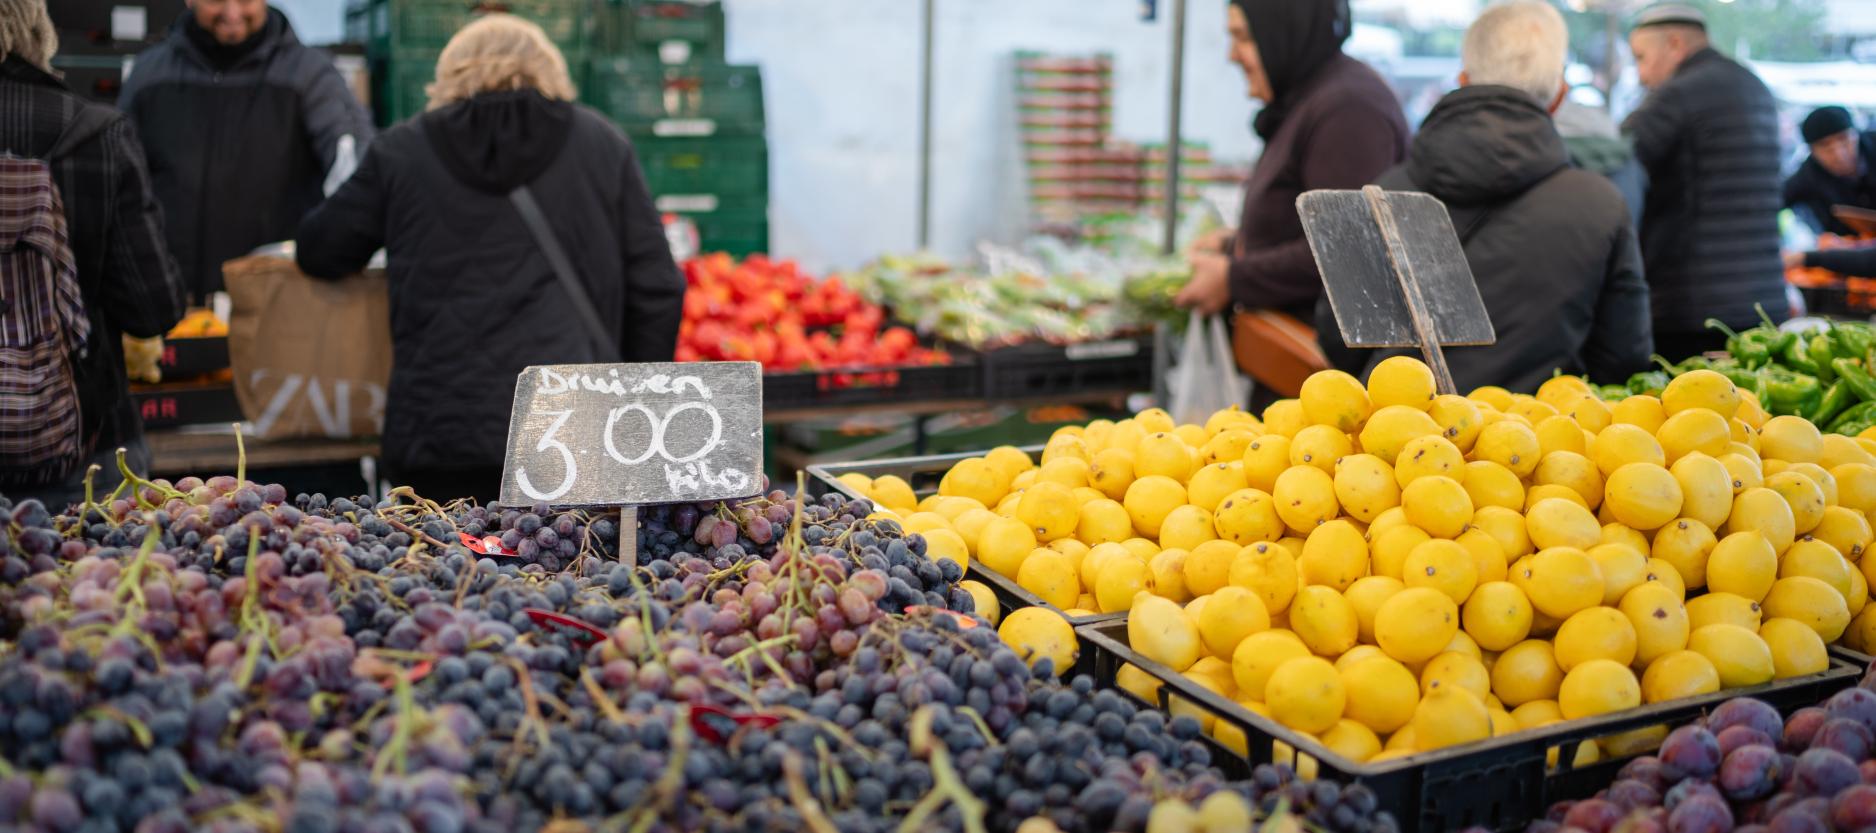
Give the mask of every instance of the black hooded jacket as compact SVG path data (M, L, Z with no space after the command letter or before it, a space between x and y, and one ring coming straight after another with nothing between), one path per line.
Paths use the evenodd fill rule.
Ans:
M361 153L374 134L368 115L325 54L300 44L282 11L269 9L267 23L249 42L235 46L218 46L186 11L163 42L139 54L119 98L119 106L133 121L147 153L154 191L166 214L168 243L190 293L198 299L223 287L221 264L269 244L291 239L302 217L322 199L325 176L335 160L341 137L352 134Z
M1866 209L1876 209L1876 132L1858 133L1858 156L1859 170L1855 177L1847 179L1839 177L1823 168L1814 157L1807 157L1800 167L1784 184L1783 196L1784 206L1793 209L1814 231L1850 237L1859 237L1856 231L1834 216L1833 209L1837 204Z
M383 439L385 462L395 470L500 467L517 374L531 364L670 361L674 354L685 284L676 267L631 144L618 129L587 108L549 100L534 91L490 92L423 115L387 130L371 147L355 174L305 220L297 241L298 264L310 276L334 278L358 272L381 246L387 251L394 352ZM558 279L507 195L524 183L530 187L618 348L617 355L599 355Z
M1447 204L1498 339L1492 347L1450 347L1444 351L1459 391L1497 384L1516 392L1533 392L1557 370L1617 382L1646 367L1653 349L1648 288L1624 198L1605 177L1571 167L1570 155L1546 112L1527 95L1506 87L1482 85L1463 88L1446 96L1426 118L1404 164L1382 176L1378 184L1391 190L1425 191ZM1335 365L1358 374L1380 359L1406 351L1352 351L1342 344L1326 299L1317 309L1318 335Z

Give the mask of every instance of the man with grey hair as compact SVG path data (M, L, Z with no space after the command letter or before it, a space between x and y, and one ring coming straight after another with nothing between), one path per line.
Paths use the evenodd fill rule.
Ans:
M1661 352L1673 359L1723 347L1724 335L1703 326L1709 317L1740 328L1758 321L1757 305L1779 319L1787 314L1777 217L1783 205L1778 110L1772 93L1750 70L1710 47L1704 14L1690 5L1672 3L1652 6L1639 15L1630 36L1639 78L1652 94L1623 125L1651 179L1639 234L1654 298L1654 322Z
M1465 34L1461 88L1447 95L1426 117L1403 165L1383 175L1378 183L1387 189L1424 191L1445 202L1499 339L1494 347L1448 348L1447 359L1460 390L1490 385L1531 393L1557 370L1617 382L1646 367L1653 349L1646 284L1633 228L1622 194L1602 176L1575 168L1550 115L1563 99L1568 33L1560 13L1546 1L1520 0L1489 7ZM1401 350L1356 354L1343 345L1318 307L1318 330L1326 351L1340 368L1356 373Z
M133 469L149 470L141 423L129 397L120 336L151 337L163 335L185 312L180 276L166 249L161 215L152 193L143 150L128 119L105 106L92 104L70 91L49 67L58 43L43 0L0 0L0 149L19 157L46 161L62 201L83 304L91 326L83 355L74 359L84 447L96 449L95 461L105 463L97 485L108 492L118 480L114 449L125 446ZM41 497L55 511L82 494L83 466L42 483L4 489L13 498ZM55 147L70 149L54 157Z

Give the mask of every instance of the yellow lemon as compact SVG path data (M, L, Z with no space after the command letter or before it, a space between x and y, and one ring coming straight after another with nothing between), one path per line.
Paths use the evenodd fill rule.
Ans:
M1454 687L1469 691L1482 700L1491 696L1489 671L1477 657L1463 652L1443 652L1428 662L1421 672L1422 695L1426 696L1442 688Z
M1717 669L1704 655L1688 650L1677 650L1661 656L1647 665L1641 681L1644 703L1654 704L1721 691L1721 681Z
M1813 537L1830 544L1845 558L1853 562L1861 560L1863 554L1876 538L1866 516L1862 511L1844 506L1832 506L1827 508L1821 521L1810 533Z
M1211 600L1202 610L1197 620L1200 635L1208 650L1216 657L1231 657L1239 643L1249 635L1270 629L1269 615L1260 598L1250 590L1233 586L1225 586L1214 593Z
M1262 421L1266 430L1271 433L1289 437L1310 423L1301 402L1295 399L1286 399L1270 404L1262 415Z
M1521 513L1525 505L1525 488L1518 476L1502 466L1488 461L1476 461L1466 464L1462 481L1475 507L1498 506Z
M1395 594L1382 604L1375 617L1374 630L1377 643L1388 655L1398 661L1412 665L1424 662L1441 653L1458 631L1460 617L1457 605L1445 594L1433 588L1406 588Z
M1558 723L1563 721L1561 710L1555 700L1533 700L1522 705L1511 711L1512 716L1522 731Z
M1258 421L1256 417L1245 411L1235 404L1227 408L1213 413L1207 420L1204 427L1206 431L1215 435L1225 430L1233 428L1245 428L1257 426Z
M1372 575L1356 580L1343 594L1357 614L1359 639L1366 647L1372 647L1375 639L1374 634L1375 619L1382 604L1405 587L1401 581L1386 576Z
M1044 659L1051 660L1056 676L1064 674L1073 666L1079 654L1079 644L1072 626L1062 616L1046 608L1032 607L1014 611L1002 621L998 628L998 634L1002 641L1033 667Z
M1839 485L1839 504L1867 515L1876 511L1876 465L1859 463L1850 463L1836 466L1830 471Z
M1214 516L1214 530L1221 539L1244 545L1260 541L1278 541L1284 534L1284 522L1277 512L1274 500L1269 494L1255 489L1243 489L1229 495L1218 504Z
M1080 436L1059 433L1047 442L1041 457L1041 462L1045 465L1051 461L1059 458L1070 457L1089 460L1092 455L1085 442Z
M1457 480L1463 477L1463 471L1466 461L1458 448L1442 436L1430 435L1415 438L1403 446L1396 459L1395 472L1398 484L1404 487L1420 477L1443 476Z
M1623 596L1646 581L1647 567L1647 558L1633 547L1625 544L1602 544L1589 550L1585 553L1596 565L1603 578L1603 596L1601 604L1606 607L1615 607Z
M1754 600L1728 593L1717 593L1711 592L1687 601L1685 605L1691 626L1695 630L1710 624L1732 624L1756 631L1761 621L1761 614L1758 603Z
M1624 465L1609 475L1605 490L1605 501L1619 523L1638 530L1654 530L1681 516L1683 493L1680 483L1668 469L1645 463Z
M1214 519L1212 513L1197 506L1185 505L1176 508L1162 520L1159 535L1159 542L1162 547L1171 548L1192 549L1207 541L1214 540Z
M1149 435L1142 439L1134 451L1133 467L1136 478L1163 476L1183 484L1189 478L1196 464L1196 456L1184 440L1168 431Z
M1497 506L1483 506L1475 511L1471 526L1485 531L1499 542L1507 559L1518 559L1535 551L1529 535L1525 518L1521 511Z
M1651 544L1647 536L1643 533L1617 523L1606 523L1602 528L1601 544L1618 544L1630 547L1647 558L1651 551Z
M1306 586L1298 590L1290 606L1288 616L1290 627L1317 656L1336 657L1356 645L1359 634L1359 623L1352 605L1339 593L1329 588L1317 586Z
M1264 702L1266 685L1271 675L1277 668L1290 660L1312 656L1307 646L1292 632L1284 630L1267 630L1250 634L1241 641L1231 655L1232 674L1240 696L1258 702Z
M1198 545L1191 550L1184 560L1183 579L1185 588L1194 596L1211 595L1227 584L1233 563L1243 548L1233 542L1218 540L1209 540Z
M1378 457L1371 454L1354 454L1341 458L1335 465L1333 481L1336 498L1343 510L1358 521L1370 523L1383 512L1399 505L1401 491L1392 468Z
M1569 547L1553 547L1541 551L1533 557L1527 566L1521 587L1538 612L1565 621L1574 613L1601 604L1604 582L1598 567L1582 550ZM1517 571L1512 572L1512 582L1518 585L1520 577Z
M1071 489L1089 485L1090 464L1087 460L1071 457L1061 457L1053 460L1041 467L1038 473L1038 482L1047 482L1056 483Z
M1697 519L1710 528L1715 528L1724 523L1731 510L1733 497L1731 472L1717 459L1709 455L1695 453L1687 455L1674 463L1670 470L1680 487L1683 498L1679 516Z
M1272 718L1293 729L1314 734L1326 731L1342 718L1347 693L1340 676L1330 662L1319 657L1302 657L1289 660L1274 670L1266 682L1264 703L1269 708Z
M1213 513L1224 499L1236 492L1248 488L1248 480L1244 473L1243 463L1240 459L1206 465L1195 471L1187 484L1188 500L1192 505ZM1730 507L1730 495L1728 501Z
M1671 565L1679 575L1681 586L1698 587L1707 585L1710 580L1712 554L1716 552L1718 542L1713 532L1702 522L1689 518L1683 518L1662 526L1656 531L1652 549L1652 556Z
M891 510L909 514L917 507L918 499L908 483L898 476L888 475L873 480L871 496L876 502ZM986 476L994 477L994 473L985 468ZM994 503L994 499L985 503ZM955 466L952 471L957 471Z
M961 536L950 528L932 530L922 533L927 543L927 553L931 558L952 561L962 568L968 568L970 561L969 549Z
M1089 467L1089 483L1111 499L1119 500L1125 496L1127 489L1135 480L1134 465L1134 453L1131 449L1109 448L1094 455Z
M1796 521L1791 507L1782 495L1770 489L1761 487L1747 490L1736 497L1727 525L1721 531L1726 534L1738 531L1757 531L1763 534L1779 554L1790 548L1796 537Z
M1738 389L1730 379L1714 370L1696 369L1675 377L1662 392L1661 400L1667 413L1673 415L1690 409L1702 409L1714 412L1730 420L1740 408L1741 398Z
M1767 645L1773 659L1775 679L1786 679L1820 673L1829 668L1829 658L1825 644L1815 631L1805 624L1792 619L1776 618L1765 621L1758 634Z
M1497 463L1523 479L1533 474L1541 458L1541 448L1535 434L1530 428L1513 422L1503 421L1486 426L1482 431L1473 451L1475 459Z
M1537 399L1526 396L1517 395L1511 408L1505 412L1509 415L1521 417L1530 424L1535 425L1551 417L1559 415L1559 410L1554 406ZM1558 405L1563 403L1559 400Z
M1419 687L1412 673L1401 664L1385 656L1377 656L1350 664L1339 670L1347 693L1345 716L1378 733L1391 734L1406 726L1411 719L1420 699Z
M1318 737L1323 745L1340 756L1355 762L1366 762L1382 751L1382 744L1377 734L1359 722L1344 719Z
M1590 508L1594 508L1602 503L1605 491L1604 478L1594 464L1581 454L1573 451L1560 450L1547 453L1540 462L1533 476L1536 484L1563 486L1576 492Z
M1000 606L995 592L987 585L975 580L959 581L959 587L967 592L973 600L974 614L994 628L1000 620Z
M1117 543L1125 540L1134 534L1132 518L1124 506L1111 498L1087 503L1081 507L1076 536L1078 540L1091 546L1107 543Z
M1277 478L1289 468L1289 454L1292 444L1290 438L1280 435L1263 435L1254 440L1247 446L1243 459L1245 475L1250 487L1267 492L1273 489Z
M1562 415L1569 417L1576 422L1586 431L1592 434L1599 432L1613 422L1613 412L1610 406L1594 394L1585 393L1576 397L1559 409Z
M1296 559L1287 549L1274 543L1260 542L1243 548L1233 557L1228 574L1228 583L1257 593L1269 612L1274 615L1285 613L1296 595L1299 585L1299 573Z
M1298 565L1305 583L1329 586L1338 591L1344 591L1357 580L1368 573L1368 545L1360 530L1347 520L1335 520L1316 527L1308 536Z
M1617 608L1628 619L1636 635L1636 663L1645 666L1662 656L1684 648L1691 630L1690 621L1679 596L1673 590L1657 583L1646 583L1626 593Z
M1753 631L1736 625L1716 624L1694 630L1689 636L1688 649L1700 654L1712 663L1719 675L1722 689L1756 685L1771 681L1775 676L1775 666L1768 645Z
M1352 453L1353 447L1348 434L1327 425L1315 425L1302 429L1292 440L1290 446L1290 466L1312 466L1332 474L1336 461Z
M1066 609L1074 607L1081 591L1079 578L1071 558L1061 553L1046 549L1037 549L1024 559L1015 576L1018 585L1035 594L1044 601L1059 608Z
M1314 373L1304 381L1299 396L1305 416L1310 424L1331 426L1345 433L1356 432L1366 422L1373 408L1367 391L1355 377L1341 371L1327 370Z
M1473 507L1470 497L1460 483L1448 477L1426 476L1411 482L1403 489L1401 503L1408 521L1434 537L1453 538L1464 532L1473 515Z
M1404 581L1406 560L1414 549L1432 538L1418 527L1402 524L1383 533L1374 539L1371 548L1371 570L1373 574Z
M1585 662L1566 673L1558 693L1559 706L1566 720L1575 720L1639 707L1642 701L1639 681L1627 666L1607 659L1597 659Z
M1187 495L1185 489L1176 479L1161 475L1141 477L1132 483L1123 498L1123 505L1127 510L1137 532L1144 537L1155 538L1159 536L1162 523L1175 509L1186 504Z
M1182 604L1191 600L1194 596L1186 586L1184 571L1189 553L1183 550L1171 549L1162 551L1148 560L1148 565L1152 575L1156 594L1168 599Z
M1526 514L1526 527L1533 544L1540 550L1556 547L1570 547L1578 549L1587 549L1600 543L1601 526L1589 510L1578 504L1562 499L1552 498L1537 502Z
M1764 488L1772 490L1784 498L1792 513L1794 523L1793 532L1800 535L1810 532L1822 519L1826 503L1822 489L1807 476L1790 471L1766 477Z
M1686 597L1687 587L1677 568L1673 565L1659 558L1650 558L1648 564L1648 572L1645 583L1653 583L1662 585L1672 591L1677 599L1682 599Z
M1623 466L1633 463L1650 463L1659 466L1667 465L1666 453L1654 434L1634 425L1615 423L1597 435L1589 450L1589 457L1596 461L1599 469L1606 477Z
M1794 619L1813 629L1827 643L1836 641L1848 627L1851 617L1844 596L1823 581L1814 578L1800 576L1779 579L1761 604L1765 618L1787 618Z
M1585 432L1576 421L1566 416L1560 414L1546 418L1533 427L1533 431L1538 440L1540 457L1548 456L1560 451L1572 452L1580 455L1586 451L1588 443L1585 437Z
M1459 536L1456 540L1472 556L1479 583L1505 580L1508 575L1508 561L1502 547L1494 537L1484 530L1474 527Z
M1782 579L1800 576L1814 578L1824 582L1844 596L1847 603L1852 594L1851 574L1857 572L1831 545L1809 536L1795 542L1780 560L1778 577Z
M1411 551L1403 565L1402 583L1408 588L1423 587L1434 589L1444 594L1456 604L1462 604L1472 593L1478 582L1478 572L1470 552L1454 541L1434 539L1418 545Z
M1179 605L1166 599L1145 595L1139 600L1127 617L1127 634L1130 647L1144 656L1180 672L1187 670L1198 660L1203 646L1197 625Z
M1669 464L1690 453L1703 453L1713 457L1725 452L1732 440L1731 426L1727 419L1714 411L1699 409L1691 409L1672 414L1656 434Z
M1278 477L1272 496L1279 516L1288 528L1300 534L1306 534L1320 525L1336 518L1340 512L1331 475L1315 467L1292 467Z
M1040 482L1024 491L1016 509L1017 518L1030 525L1039 541L1048 542L1068 537L1075 533L1079 519L1079 505L1074 499L1068 488L1056 482Z
M1394 356L1379 362L1369 374L1367 389L1372 405L1377 408L1397 405L1426 410L1430 408L1435 399L1435 381L1431 370L1420 360L1405 356Z
M1514 402L1512 394L1507 390L1498 386L1481 386L1468 393L1466 398L1487 405L1496 410L1501 411L1509 409Z
M1473 742L1490 738L1492 730L1490 714L1479 697L1462 688L1440 688L1423 697L1417 707L1411 725L1413 729L1415 746L1421 750L1431 750Z
M1760 431L1760 443L1761 453L1764 458L1780 460L1789 463L1815 463L1822 454L1822 434L1815 424L1796 416L1780 416L1768 419Z
M1497 581L1480 585L1465 602L1462 614L1464 632L1471 636L1481 648L1490 651L1502 651L1524 640L1530 633L1534 611L1529 601L1521 590L1509 582Z
M1566 673L1585 662L1598 659L1605 659L1628 665L1634 662L1638 647L1638 636L1630 620L1615 608L1598 606L1580 611L1566 619L1554 639L1555 653L1559 665Z
M978 561L987 568L1003 575L1013 577L1017 574L1021 564L1039 545L1033 530L1026 522L1012 518L996 518L985 525L980 535L976 549Z
M985 455L984 460L999 472L1006 481L1011 480L1018 475L1035 467L1035 463L1027 452L1011 446L1000 446Z
M1361 430L1359 436L1360 444L1364 452L1375 455L1391 466L1395 464L1401 449L1412 439L1422 436L1436 436L1442 433L1441 426L1423 410L1398 405L1379 408Z
M1668 415L1663 402L1654 396L1638 395L1625 398L1615 404L1611 409L1611 419L1613 424L1625 424L1639 427L1651 436L1664 424Z
M1534 701L1555 700L1565 674L1557 664L1551 643L1537 639L1530 639L1515 644L1500 654L1491 669L1493 692L1506 706L1515 708Z
M1540 502L1552 499L1564 500L1591 512L1595 512L1588 501L1574 489L1560 485L1548 484L1538 484L1527 489L1525 511L1528 512ZM1606 518L1606 511L1603 516L1598 517L1598 521L1605 524L1613 520Z
M1146 561L1136 556L1113 558L1103 566L1097 578L1094 595L1101 612L1106 613L1129 611L1135 602L1137 595L1151 593L1154 588L1152 570Z
M1198 462L1202 467L1227 462L1241 462L1249 444L1259 436L1247 427L1236 427L1223 430L1217 433L1198 449Z
M1761 463L1755 457L1735 451L1719 456L1719 461L1726 468L1731 479L1731 487L1735 497L1748 489L1761 487L1763 483L1763 472Z
M1436 397L1427 412L1440 429L1440 434L1463 452L1470 452L1484 426L1479 409L1468 399L1450 394Z

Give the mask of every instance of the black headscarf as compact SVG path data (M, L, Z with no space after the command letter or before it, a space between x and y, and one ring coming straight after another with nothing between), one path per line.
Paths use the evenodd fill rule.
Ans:
M1274 94L1274 100L1266 103L1254 122L1255 131L1266 140L1277 131L1299 92L1310 78L1340 52L1352 29L1352 17L1348 0L1229 0L1245 15Z

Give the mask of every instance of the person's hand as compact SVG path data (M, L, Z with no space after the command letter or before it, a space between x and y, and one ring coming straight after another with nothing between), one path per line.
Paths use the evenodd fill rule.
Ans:
M1800 251L1787 251L1782 254L1786 269L1795 269L1804 267L1807 253Z
M1222 254L1193 253L1189 258L1193 273L1191 280L1180 291L1175 298L1175 304L1183 308L1194 308L1206 315L1217 314L1230 304L1229 275L1230 259Z
M1228 248L1236 234L1235 229L1227 228L1220 228L1202 235L1191 244L1188 249L1188 255L1207 254L1228 254Z

